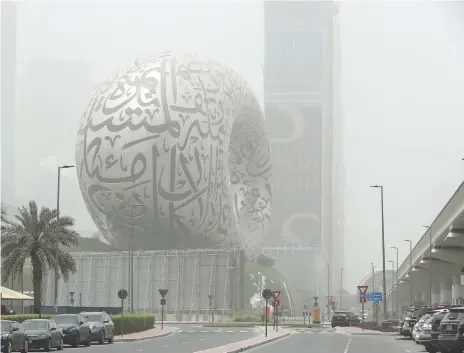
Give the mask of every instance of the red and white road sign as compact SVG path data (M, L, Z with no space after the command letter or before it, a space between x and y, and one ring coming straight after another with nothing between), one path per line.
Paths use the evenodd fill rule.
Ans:
M327 296L328 303L331 304L333 299L333 297L331 296Z
M276 307L280 306L280 293L282 292L278 291L272 291L272 292L274 296L273 306Z
M358 288L360 295L360 303L366 303L367 299L366 297L366 293L368 288L368 286L360 286L356 287Z

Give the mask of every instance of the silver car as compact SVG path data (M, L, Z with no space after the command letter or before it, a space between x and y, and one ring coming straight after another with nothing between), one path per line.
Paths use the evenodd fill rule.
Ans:
M431 337L432 326L431 323L433 319L433 316L430 316L425 322L422 326L416 340L417 343L422 344L430 343Z

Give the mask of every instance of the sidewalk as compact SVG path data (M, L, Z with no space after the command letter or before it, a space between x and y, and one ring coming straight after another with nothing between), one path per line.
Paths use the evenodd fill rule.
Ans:
M157 338L161 337L166 336L180 329L176 327L164 326L162 331L161 326L157 326L152 329L140 332L132 333L128 334L124 334L124 336L115 336L114 341L117 342L131 342L144 340Z
M363 329L358 327L336 327L337 331L347 333L353 335L385 335L389 336L388 335L392 336L398 334L395 332L384 332L372 330Z
M201 351L195 352L196 353L235 353L240 352L275 341L276 340L289 336L290 334L289 330L281 328L279 328L279 332L275 332L275 331L268 327L268 338L264 337L265 327L259 327L262 331L262 335L250 339L229 344Z

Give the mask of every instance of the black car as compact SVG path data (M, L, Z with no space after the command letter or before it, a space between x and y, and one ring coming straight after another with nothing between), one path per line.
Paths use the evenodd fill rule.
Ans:
M464 307L455 307L450 309L450 311L445 315L440 324L440 332L438 338L438 346L441 352L455 351L459 352L456 340L458 336L458 326L463 319L464 321Z
M82 312L81 314L86 320L91 329L92 341L96 341L100 344L104 344L105 339L110 344L114 342L114 324L109 315L105 312Z
M20 351L24 353L28 353L28 340L26 334L20 330L20 325L17 321L4 320L0 320L1 330L1 349L3 353L10 353L14 351Z
M352 312L344 311L338 311L334 313L332 317L331 324L333 328L337 326L359 326L360 322L360 318Z
M438 344L438 337L440 333L440 324L442 320L449 311L450 310L446 310L446 311L435 313L432 319L431 324L431 346L432 346L429 352L435 351L439 349ZM433 346L435 349L432 348Z
M56 323L50 320L44 319L33 319L24 321L19 328L27 335L28 339L28 347L30 348L43 349L48 352L53 348L57 348L59 350L63 350L63 335L62 330L58 327Z
M458 332L456 338L456 344L457 348L464 352L464 319L463 319L458 326Z
M85 318L78 314L61 314L50 317L52 321L53 321L62 329L64 337L64 344L70 345L73 347L78 347L81 343L85 346L91 346L91 331L90 327L86 322Z

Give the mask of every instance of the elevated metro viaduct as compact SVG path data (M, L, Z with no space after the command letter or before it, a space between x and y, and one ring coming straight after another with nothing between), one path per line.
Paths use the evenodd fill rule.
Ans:
M389 311L395 311L396 307L397 289L399 300L399 309L409 306L409 297L410 285L412 290L411 305L444 303L455 304L464 304L464 181L444 207L419 241L413 248L411 253L404 261L398 269L398 284L395 276L387 286L387 303Z

